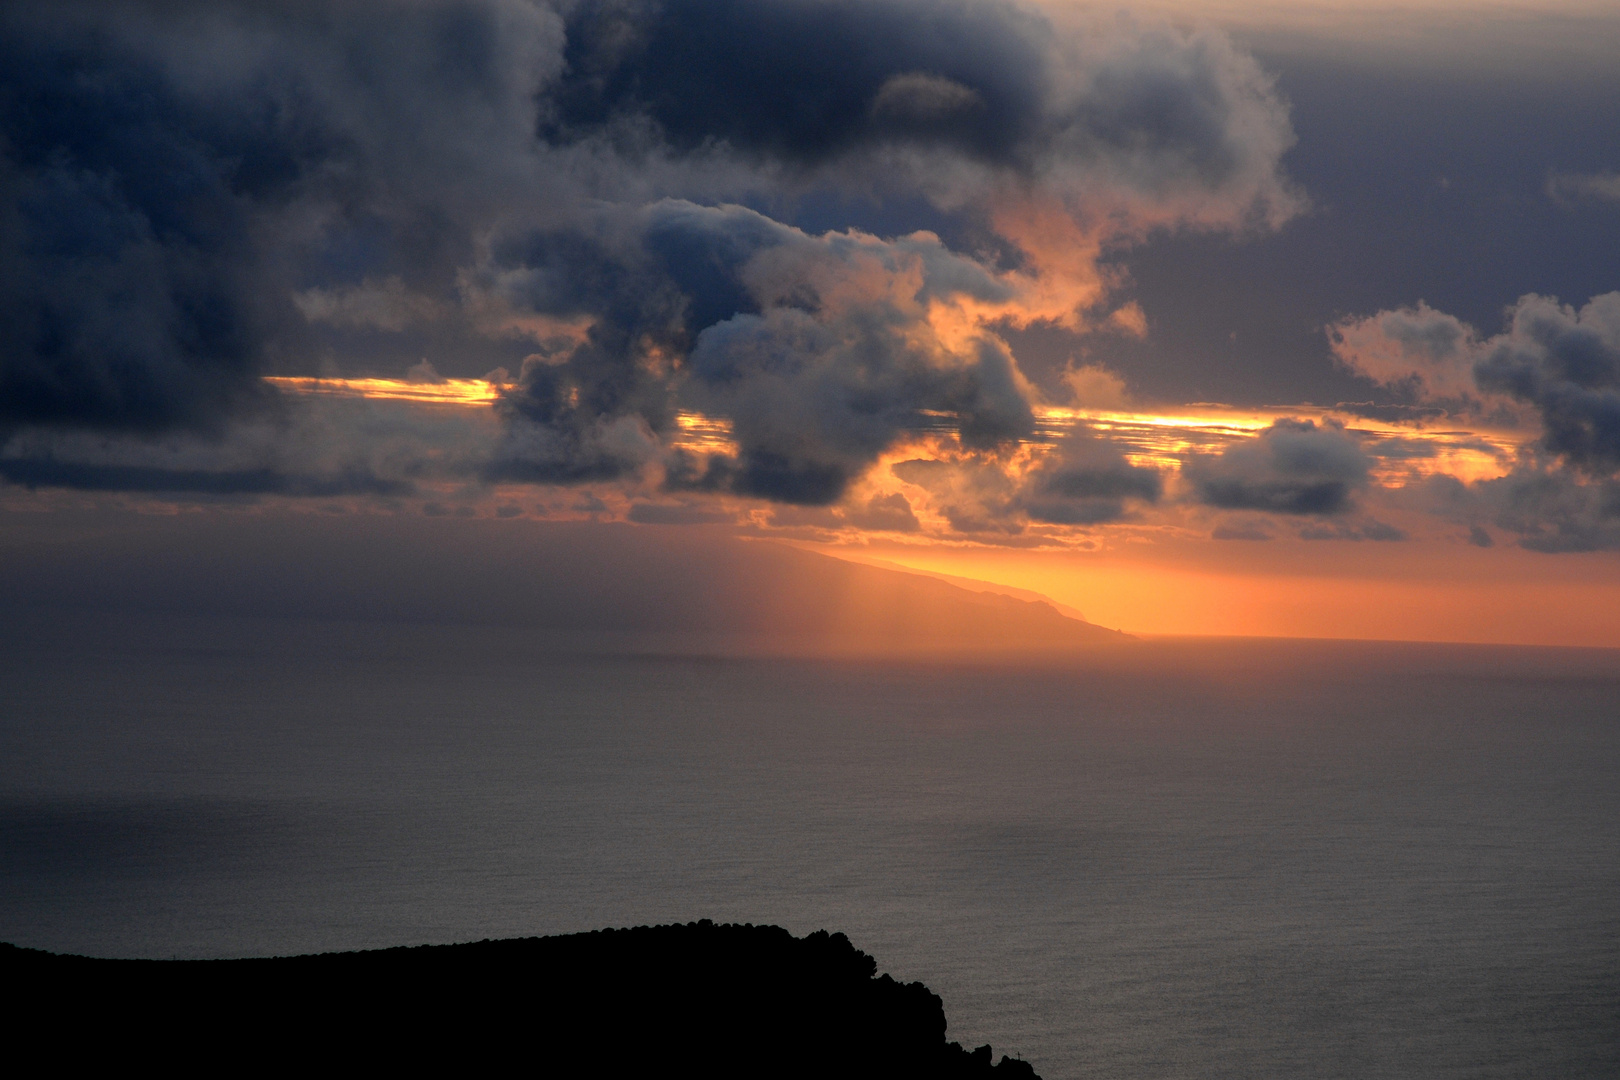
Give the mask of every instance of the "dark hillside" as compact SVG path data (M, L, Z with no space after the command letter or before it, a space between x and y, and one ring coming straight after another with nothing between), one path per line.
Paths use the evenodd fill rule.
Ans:
M154 1064L173 1071L250 1071L265 1067L443 1070L573 1076L1035 1078L1030 1065L1004 1057L993 1066L989 1046L970 1052L947 1040L942 1001L923 985L875 976L876 962L841 935L818 932L799 939L778 927L703 922L572 935L267 959L188 961L90 959L0 945L0 973L14 996L9 1018L13 1039L51 1048L63 1064Z

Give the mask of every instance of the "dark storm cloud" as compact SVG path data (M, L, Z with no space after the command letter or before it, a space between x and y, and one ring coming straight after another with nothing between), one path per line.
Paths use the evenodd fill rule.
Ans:
M596 308L602 314L583 343L565 357L532 361L502 405L518 420L494 475L554 482L607 478L637 469L653 455L652 439L670 429L676 397L703 411L730 418L739 453L698 463L687 455L670 458L666 480L671 489L728 491L790 503L823 505L839 500L849 482L906 432L923 426L925 412L950 414L965 445L986 448L1032 433L1033 414L1006 346L987 334L955 351L933 337L927 322L930 304L963 299L994 304L1012 299L1012 290L976 262L953 254L926 233L889 242L860 234L808 235L741 206L708 207L667 199L601 227L599 238L544 234L502 255L491 282L535 311L563 317ZM684 356L681 378L673 380L667 366Z
M1221 228L1286 216L1296 203L1276 164L1291 140L1284 109L1255 65L1218 36L1125 29L1086 40L1062 35L1034 10L996 1L672 0L662 3L598 3L567 8L562 72L540 97L538 132L549 162L587 162L616 176L587 211L538 229L504 229L460 279L463 292L516 325L531 316L588 324L576 347L541 349L500 405L511 426L487 476L552 484L638 476L661 464L667 490L725 492L802 505L828 505L907 432L947 424L967 450L991 450L1033 433L1030 391L994 321L1072 320L1106 290L1091 261L1096 238L1179 224ZM853 231L811 235L743 207L627 197L628 191L795 192L814 185L918 194L987 220L1012 222L1011 275L950 251L931 233L884 240ZM680 406L727 419L738 450L700 459L666 449Z
M627 123L649 123L671 146L688 153L718 142L772 159L815 164L888 139L942 143L985 160L1010 161L1038 124L1048 61L1043 20L1009 3L987 0L612 0L576 5L568 17L567 71L552 96L541 130L552 141L572 141Z
M1333 515L1349 509L1353 493L1368 482L1370 461L1358 442L1338 425L1307 420L1279 419L1254 439L1234 444L1219 454L1191 458L1183 472L1199 502L1222 509L1249 510L1296 515Z
M1095 252L1163 227L1232 228L1285 218L1298 204L1277 163L1292 140L1285 109L1256 65L1221 36L1124 24L1079 35L1022 6L997 0L681 0L563 4L507 0L408 3L15 3L0 16L0 436L35 428L148 436L221 430L271 400L261 374L314 374L323 362L394 373L427 359L451 375L523 368L518 387L498 405L507 427L484 472L491 479L571 484L640 475L664 461L678 408L708 408L732 422L739 446L735 459L669 467L670 483L806 504L831 502L924 414L946 419L968 449L993 449L1032 431L1029 388L995 326L1081 321L1110 287ZM1000 231L994 265L954 253L930 233L885 240L850 231L814 236L725 201L746 198L772 206L812 190L891 193Z
M218 116L175 93L156 63L71 35L28 34L24 13L13 7L0 30L0 266L0 424L68 424L141 431L216 425L223 413L260 395L255 377L263 358L263 313L253 291L254 254L247 208L255 197L276 199L299 170L290 155L297 141L271 139L261 116Z
M1217 34L1185 36L1138 29L1115 40L1060 30L1033 8L1003 0L613 0L575 5L568 11L566 69L544 104L541 133L550 143L566 145L594 138L691 154L725 148L752 159L806 170L836 162L892 160L889 150L919 149L1029 176L1061 169L1079 174L1094 171L1137 192L1192 187L1208 193L1239 182L1281 214L1294 199L1274 175L1275 159L1291 142L1284 111L1257 68Z
M369 5L8 4L0 22L0 424L148 432L214 428L268 395L258 377L277 356L307 343L293 297L297 285L341 285L406 256L419 277L446 248L470 249L464 226L446 223L454 211L453 166L476 159L473 187L487 191L510 147L498 145L501 115L539 86L538 76L507 87L521 53L556 20L522 4ZM523 34L525 12L542 20ZM436 218L438 237L419 235ZM552 53L562 41L552 25Z
M715 209L669 199L641 209L603 210L577 225L508 238L495 247L477 283L509 308L562 318L585 316L592 320L582 343L555 356L536 356L524 365L518 388L504 396L500 406L514 424L490 472L494 478L556 483L611 479L639 469L657 453L653 441L673 424L676 403L669 364L690 352L701 329L760 307L743 280L743 268L757 253L802 235L760 214L737 207Z

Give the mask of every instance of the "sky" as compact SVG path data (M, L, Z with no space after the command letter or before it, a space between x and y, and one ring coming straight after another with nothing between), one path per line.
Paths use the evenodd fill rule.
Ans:
M445 560L511 562L532 536L535 576L550 573L545 536L641 536L601 544L603 565L658 549L713 567L741 540L774 540L847 559L977 579L1042 593L1104 625L1147 634L1246 634L1620 646L1620 10L1579 2L1031 3L996 0L401 0L390 2L147 2L6 4L0 34L0 551L37 551L41 535L87 562L117 560L161 517L168 546L228 551L244 521L316 563L366 544L437 545Z

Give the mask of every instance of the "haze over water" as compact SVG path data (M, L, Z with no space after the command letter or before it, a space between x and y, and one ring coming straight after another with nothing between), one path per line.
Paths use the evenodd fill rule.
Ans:
M1620 784L1620 655L1600 652L1309 642L1155 641L1043 666L546 654L511 632L313 622L58 616L9 620L0 662L0 938L27 946L108 956L241 956L543 934L704 917L843 931L898 979L921 979L944 998L951 1038L1025 1056L1045 1078L1599 1076L1620 1070Z

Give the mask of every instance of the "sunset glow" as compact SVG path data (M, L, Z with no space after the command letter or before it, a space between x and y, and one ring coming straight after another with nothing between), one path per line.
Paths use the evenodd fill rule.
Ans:
M74 1058L243 1061L319 1054L477 1074L535 1047L559 1075L1000 1080L1620 1077L1620 236L1620 0L4 0L0 30L0 963ZM384 1017L381 1028L306 1007L312 992ZM190 1023L186 996L219 1003L220 1023ZM133 994L174 1024L127 1016ZM240 980L269 1010L217 991Z
M501 389L499 385L480 379L443 379L433 382L378 378L265 377L265 383L290 394L323 397L369 399L439 405L489 406L496 401Z
M495 53L415 52L359 15L341 34L289 12L264 18L265 51L220 68L190 44L216 32L177 14L83 15L86 37L23 18L12 30L85 77L18 90L17 101L59 101L64 127L0 131L17 146L18 360L0 359L0 508L14 512L327 514L700 530L1022 588L1133 632L1620 643L1605 606L1620 583L1620 297L1612 261L1620 169L1604 141L1619 62L1611 12L1582 0L1259 3L1147 0L1125 12L1085 0L952 0L921 33L912 0L828 7L811 35L770 2L651 18L644 10L471 0ZM127 62L168 88L142 100L155 139L144 150L100 131ZM828 93L808 103L751 71L803 62ZM387 54L399 81L349 73L326 52L351 31L342 55ZM313 143L292 145L280 109L310 101ZM138 177L189 176L171 192Z

